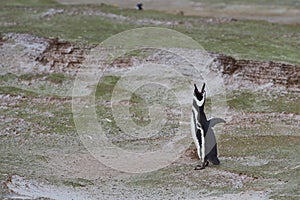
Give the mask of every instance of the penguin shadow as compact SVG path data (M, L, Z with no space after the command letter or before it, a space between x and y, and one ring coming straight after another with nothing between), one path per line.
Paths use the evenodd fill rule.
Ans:
M189 148L184 152L184 155L187 159L188 157L189 162L191 165L195 165L195 163L199 162L199 158L197 153L197 149L194 146L194 144L191 144ZM196 165L194 168L194 170L202 170L206 168L210 163L214 165L213 166L217 167L221 165L221 163L218 158L218 160L216 162L215 160L211 161L207 160L204 164L204 166L203 166L200 164Z

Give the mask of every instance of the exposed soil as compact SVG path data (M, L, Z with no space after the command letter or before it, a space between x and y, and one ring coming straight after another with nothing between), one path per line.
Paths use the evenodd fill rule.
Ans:
M19 62L25 62L27 67L21 72L18 65L14 65L14 69L10 64L16 60L14 59L10 60L6 59L3 60L2 65L5 70L8 65L11 66L1 73L14 72L25 73L35 69L35 65L39 66L34 73L66 73L74 76L82 66L83 61L88 52L94 46L79 46L73 43L65 41L61 41L56 38L51 39L45 38L41 38L25 34L20 34L10 33L2 35L0 42L5 46L1 47L3 58L9 58L10 50L14 51L16 46L18 46L20 55ZM300 73L300 67L295 65L270 61L239 60L229 56L224 55L210 54L214 57L217 64L217 69L210 69L219 71L224 75L226 87L234 87L242 89L243 87L251 89L257 88L258 84L260 89L266 87L269 89L284 88L290 93L300 93L300 87L299 81ZM131 58L124 58L115 61L115 65L126 67L132 64ZM143 60L150 60L147 58L143 58Z
M76 69L80 68L78 67L80 66L75 66L81 64L84 58L84 49L82 48L77 47L73 44L69 42L63 41L59 41L59 38L54 38L56 39L52 39L48 40L48 44L46 49L42 52L42 54L37 57L36 60L37 61L44 65L50 65L50 72L52 71L57 73L62 72L67 69L70 70L69 73L74 72L72 73L77 73ZM56 70L55 67L60 67Z
M252 90L259 89L277 89L282 88L280 92L295 93L300 93L300 67L284 63L278 63L270 61L266 62L266 61L240 60L224 55L217 55L217 60L219 67L218 69L224 74L226 82L227 87L234 87L242 89L244 87L248 88Z
M5 34L1 37L2 41L2 45L5 45L1 49L2 57L2 66L4 69L2 73L8 72L13 73L17 73L22 74L31 72L36 73L65 73L75 75L80 67L85 55L89 49L85 49L84 46L80 47L72 43L65 41L61 41L57 38L41 38L26 34L22 34L8 33L10 34ZM19 56L17 59L15 58L10 59L12 51L16 51L16 49ZM19 63L24 63L26 68L20 68Z

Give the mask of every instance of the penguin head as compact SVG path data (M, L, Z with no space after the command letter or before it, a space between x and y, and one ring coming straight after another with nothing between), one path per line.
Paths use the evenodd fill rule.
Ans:
M194 86L194 95L197 99L198 101L202 101L202 99L206 97L203 96L205 96L205 92L204 87L205 89L205 82L202 87L201 91L199 91L195 83Z

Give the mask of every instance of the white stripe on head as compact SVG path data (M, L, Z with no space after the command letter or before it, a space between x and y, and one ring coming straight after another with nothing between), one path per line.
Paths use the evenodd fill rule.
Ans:
M203 97L201 101L200 102L194 94L193 101L194 99L196 103L199 107L203 106L204 103L206 98L206 92L204 92L203 95Z

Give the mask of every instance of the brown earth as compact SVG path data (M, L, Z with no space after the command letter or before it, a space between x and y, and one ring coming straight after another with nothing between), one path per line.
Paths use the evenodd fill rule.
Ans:
M253 89L256 86L268 86L268 88L283 88L288 93L300 93L300 67L294 65L269 61L242 60L238 60L232 57L224 55L217 55L216 59L219 66L218 70L219 70L225 75L226 79L225 83L227 86L237 84L235 83L242 84L239 86L245 85L245 83L250 84L247 86Z
M218 67L217 70L223 74L226 79L225 84L229 86L236 83L248 82L257 85L271 85L275 87L285 87L289 92L296 93L300 92L300 86L299 82L300 72L300 67L295 65L284 63L270 61L240 60L229 56L217 54L212 54ZM79 46L73 43L66 41L62 41L57 38L50 39L48 38L39 38L39 41L32 38L29 43L37 42L43 40L38 45L44 45L44 50L33 58L34 61L38 61L42 65L50 66L49 72L53 73L66 73L75 75L82 64L88 52L94 46ZM127 67L133 64L132 58L124 58L122 59L118 59L113 63L118 66ZM26 37L26 34L17 34L17 36L12 36L16 34L9 34L5 36L6 40L14 39L14 37ZM4 37L1 37L0 44L5 44Z

